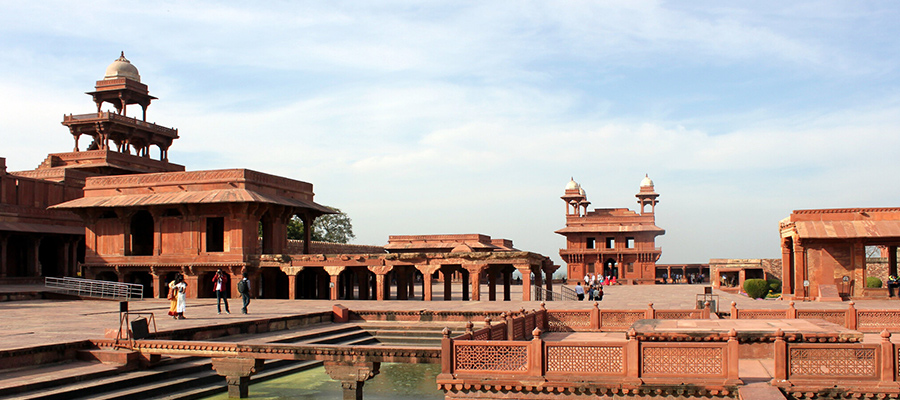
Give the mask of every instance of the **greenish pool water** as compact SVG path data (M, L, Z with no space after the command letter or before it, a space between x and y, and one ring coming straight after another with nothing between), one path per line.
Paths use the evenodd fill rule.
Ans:
M365 400L444 400L444 393L436 388L435 378L440 371L440 364L404 364L386 363L381 365L379 374L365 383L363 391ZM250 399L342 399L341 383L330 378L325 372L323 366L264 382L251 385L249 391ZM226 392L205 399L209 400L229 400Z

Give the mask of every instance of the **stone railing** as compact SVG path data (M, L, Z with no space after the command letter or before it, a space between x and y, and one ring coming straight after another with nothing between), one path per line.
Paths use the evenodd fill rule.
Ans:
M457 395L475 398L480 393L495 393L500 390L509 395L533 396L543 394L575 393L603 395L619 394L665 396L673 395L730 396L735 393L736 386L742 383L738 377L738 348L737 333L732 330L727 336L674 342L642 342L632 329L626 339L554 341L542 340L540 328L531 333L532 340L474 340L465 335L451 339L449 330L445 330L442 342L442 372L437 378L438 386L451 398Z
M489 317L485 318L485 325L482 329L474 330L471 320L466 325L466 329L465 333L455 338L457 340L530 340L533 332L535 328L545 327L547 320L547 310L543 309L539 310L526 311L522 310L510 312L505 312L499 315L498 322L494 323L492 318ZM449 330L444 331L448 335Z
M599 309L599 303L595 302L592 308L588 310L553 310L547 311L547 321L546 330L551 332L594 331L615 331L624 332L635 322L642 319L710 319L709 305L703 309L696 310L692 309L676 310L658 310L654 308L652 303L648 304L648 309L639 310L603 310Z
M900 310L857 310L853 301L849 302L847 310L834 310L820 309L816 310L806 309L796 309L792 300L787 309L774 310L770 309L762 310L763 309L748 310L738 309L735 302L731 302L731 319L820 319L840 325L850 329L872 333L884 331L895 333L900 332Z
M882 330L880 343L841 342L837 343L793 342L786 340L784 332L778 329L775 333L775 359L774 378L770 384L781 388L791 398L895 398L900 392L898 373L898 346L891 342L891 333Z

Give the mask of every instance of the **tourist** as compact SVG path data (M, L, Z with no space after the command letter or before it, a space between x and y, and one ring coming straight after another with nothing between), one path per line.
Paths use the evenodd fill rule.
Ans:
M889 293L889 297L894 297L895 289L900 288L900 279L898 279L898 277L894 275L890 275L888 279L887 288L888 286ZM900 293L897 294L900 295Z
M584 288L579 281L576 284L575 292L579 301L583 301L585 297L585 293Z
M176 294L176 312L175 319L185 319L184 314L186 307L186 291L187 285L182 275L178 275L176 279L175 290Z
M601 301L603 300L603 296L604 294L602 285L600 286L598 286L597 291L595 294L595 300L597 301Z
M591 277L589 285L585 285L587 286L591 286L595 285L597 281L597 277L596 274L592 274Z
M593 301L594 299L594 287L593 285L589 285L587 291L587 297L589 301Z
M241 310L243 314L248 314L248 306L250 302L250 283L248 279L248 273L244 272L242 275L242 280L237 284L238 291L241 295L242 299L242 305L243 305Z
M226 290L228 283L228 276L221 270L223 269L218 269L215 275L212 280L214 286L214 290L217 298L217 308L218 314L221 314L221 304L224 299L225 309L227 314L230 314L229 306L227 296Z
M584 277L584 282L585 286L589 285L590 283L591 277L590 279L590 274L586 273Z
M176 290L175 285L177 284L178 278L181 274L176 274L175 279L171 280L168 284L168 290L167 299L170 300L170 307L168 315L174 317L172 318L177 318L176 310L177 306Z

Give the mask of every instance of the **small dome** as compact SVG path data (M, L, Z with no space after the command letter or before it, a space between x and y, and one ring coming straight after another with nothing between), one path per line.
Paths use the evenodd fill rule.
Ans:
M107 67L104 79L114 79L124 77L140 82L140 76L137 68L133 65L124 56L124 52L122 52L119 58L114 61Z
M645 174L645 178L643 178L640 184L641 187L649 187L654 186L654 184L652 180Z
M573 178L570 178L570 182L566 185L565 190L578 189L580 188L580 185L576 182L575 182Z
M586 198L586 193L583 188L579 187L579 193L581 196L585 196Z

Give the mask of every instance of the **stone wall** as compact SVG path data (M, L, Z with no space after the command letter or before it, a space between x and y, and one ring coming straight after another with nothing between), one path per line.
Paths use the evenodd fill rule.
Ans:
M386 252L383 246L367 245L333 243L314 241L310 241L310 254L373 254ZM288 240L286 254L303 254L303 240Z

